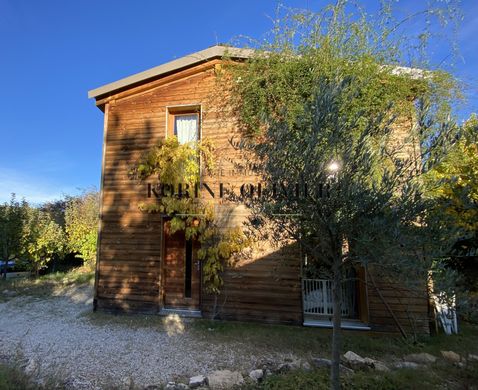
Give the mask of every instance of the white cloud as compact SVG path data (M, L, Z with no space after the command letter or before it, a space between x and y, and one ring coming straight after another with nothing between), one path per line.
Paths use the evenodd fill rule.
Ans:
M73 194L78 192L78 189L65 185L55 183L47 177L31 176L22 172L12 169L0 168L0 202L4 202L10 199L11 193L15 193L18 199L25 198L28 202L37 204L62 198L64 194Z

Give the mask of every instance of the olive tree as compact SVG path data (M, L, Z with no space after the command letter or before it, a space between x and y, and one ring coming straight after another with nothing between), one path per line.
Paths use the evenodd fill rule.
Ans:
M340 1L334 6L328 7L320 13L296 12L276 21L271 40L256 46L255 54L244 64L231 63L221 80L223 88L229 88L230 99L224 107L225 113L233 114L246 140L240 146L253 155L253 162L265 188L260 198L244 199L252 210L251 223L259 232L280 241L290 238L297 240L311 261L330 274L333 287L333 362L331 372L331 386L336 389L340 387L339 378L342 288L347 269L357 264L393 273L397 279L405 272L410 279L425 281L431 260L448 242L440 240L439 230L428 216L429 203L423 195L423 173L440 160L443 150L456 130L456 125L445 120L456 91L453 79L443 71L421 70L400 66L405 42L395 34L400 22L393 24L389 8L385 7L386 12L372 19L365 13L349 13L350 2ZM443 16L445 12L429 9L422 14ZM292 186L300 190L290 192L273 189Z

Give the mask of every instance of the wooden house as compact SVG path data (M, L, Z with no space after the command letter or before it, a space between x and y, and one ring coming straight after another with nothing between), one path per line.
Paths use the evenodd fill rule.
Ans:
M225 224L239 225L246 210L240 206L228 208L217 194L219 182L238 186L248 181L247 172L238 172L233 161L241 158L230 139L241 137L232 120L225 119L211 103L211 92L216 86L216 77L226 51L233 60L245 60L252 54L248 50L214 46L90 91L88 96L95 99L97 107L104 112L104 132L101 189L101 207L94 305L99 310L136 312L171 313L210 318L331 327L331 283L327 280L306 278L306 262L295 244L278 248L266 247L224 271L224 287L219 295L207 294L202 283L201 265L196 256L197 245L188 241L181 233L170 234L163 228L168 216L140 212L138 203L155 197L153 183L139 183L129 178L128 171L142 154L160 140L174 134L185 139L212 138L219 150L221 170L209 180L207 193ZM428 333L428 301L424 282L423 294L412 293L388 280L378 279L371 285L364 274L346 287L346 303L343 308L344 328L394 332L401 330Z

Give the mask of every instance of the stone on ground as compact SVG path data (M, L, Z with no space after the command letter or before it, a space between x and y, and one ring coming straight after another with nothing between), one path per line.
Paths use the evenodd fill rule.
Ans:
M418 353L414 354L411 354L404 357L404 360L420 364L431 364L436 362L437 358L434 356L428 353Z
M284 363L279 364L275 370L273 370L277 373L283 373L300 369L309 370L310 370L310 365L306 362L305 362L300 359L286 359L286 362Z
M352 351L347 351L343 356L344 360L349 363L354 363L356 362L361 363L365 363L365 359L360 356Z
M315 368L330 368L332 364L331 360L330 359L320 358L312 358L311 361Z
M182 383L168 382L165 388L167 390L188 390L189 388L189 386L185 384Z
M389 367L382 362L378 361L374 361L372 365L372 368L377 371L382 372L388 372L390 371Z
M453 363L459 363L461 360L461 356L457 353L453 351L441 351L441 356L442 354L443 358Z
M353 369L364 370L369 369L372 360L367 358L364 358L357 354L352 351L348 351L343 355L343 359L348 366Z
M398 362L394 364L394 367L398 369L405 369L403 368L410 369L415 369L419 368L419 364L412 362L405 361L403 362Z
M316 368L324 368L328 369L331 367L332 363L333 362L329 359L323 358L313 358L311 359L312 365ZM342 364L340 364L340 371L342 374L349 375L355 373L352 369L347 367Z
M208 374L207 379L210 390L221 390L230 389L234 387L234 386L238 386L244 384L243 376L239 372L235 371L233 372L229 370L218 370Z
M206 377L202 375L196 375L198 376L194 376L189 379L189 386L191 389L196 388L202 386L206 384Z
M261 369L254 369L256 370L252 370L249 374L249 376L253 381L257 382L259 382L263 379L264 375L264 371Z
M478 361L478 355L470 354L468 356L468 360L470 361L474 361L474 362Z
M349 351L343 355L343 359L348 366L354 369L361 370L368 370L372 369L378 371L384 372L391 371L385 363L366 357L364 358L357 354L352 351Z

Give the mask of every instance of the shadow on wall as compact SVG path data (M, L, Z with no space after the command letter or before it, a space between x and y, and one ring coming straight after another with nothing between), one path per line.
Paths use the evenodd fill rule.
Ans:
M210 318L246 321L257 321L271 323L302 324L301 278L300 271L300 252L297 243L279 248L270 247L258 256L251 259L241 259L234 266L227 269L223 276L224 284L219 295L203 294L203 315Z
M161 243L161 222L160 215L143 213L138 208L138 204L146 198L146 186L129 178L128 172L145 151L157 143L164 132L149 119L134 121L121 119L128 114L119 115L113 105L108 115L103 180L102 209L102 224L99 247L99 256L97 288L95 299L95 308L116 311L156 312L159 304L159 278ZM129 107L127 102L120 110L124 111Z

